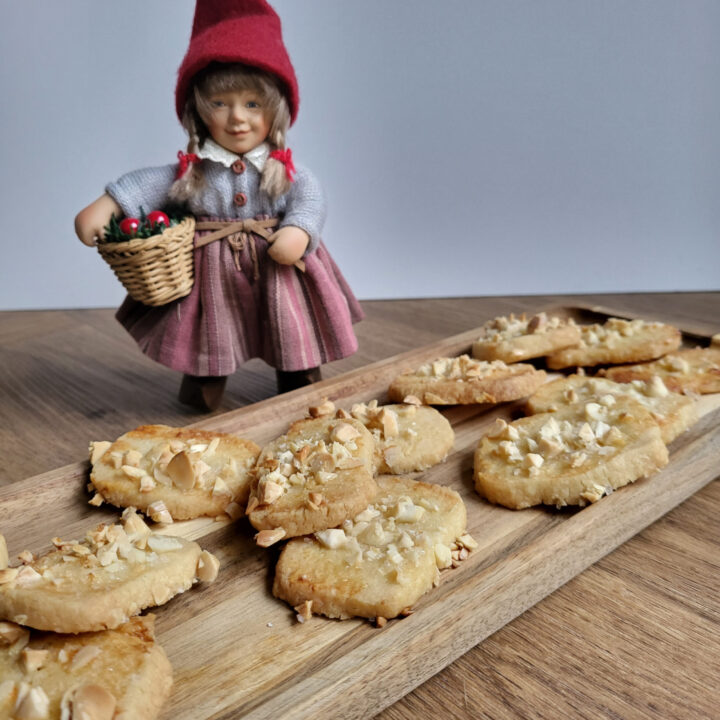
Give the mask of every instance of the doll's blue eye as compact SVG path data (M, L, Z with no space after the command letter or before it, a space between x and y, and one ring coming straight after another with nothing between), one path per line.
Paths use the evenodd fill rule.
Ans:
M223 107L224 106L224 102L220 100L212 100L211 103L212 107L217 108Z
M251 108L259 108L260 106L258 102L254 101L249 101L246 103L246 107Z

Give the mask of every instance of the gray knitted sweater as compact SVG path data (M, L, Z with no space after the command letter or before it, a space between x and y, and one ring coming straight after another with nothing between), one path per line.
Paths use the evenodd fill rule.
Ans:
M289 192L281 197L272 199L259 189L261 176L259 171L252 162L246 162L244 172L238 173L223 163L210 159L202 159L202 168L206 180L204 189L188 203L189 209L195 216L210 216L226 220L253 218L261 214L280 218L280 226L296 226L306 231L311 239L305 254L314 251L320 240L326 214L326 204L323 192L315 177L306 169L299 167ZM126 216L138 217L141 206L146 213L165 207L168 203L168 193L177 176L178 163L163 166L140 169L126 174L106 186L106 192L119 204ZM246 203L240 207L234 200L239 193L245 194Z

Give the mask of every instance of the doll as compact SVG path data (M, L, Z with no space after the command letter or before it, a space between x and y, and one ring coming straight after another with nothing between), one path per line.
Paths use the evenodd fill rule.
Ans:
M194 289L187 296L160 307L149 307L127 297L115 316L149 357L184 374L179 400L196 407L213 410L219 405L227 376L248 359L259 356L276 369L280 393L320 379L319 365L351 355L358 347L351 325L363 317L361 307L320 239L325 213L324 195L310 171L295 167L284 137L298 110L298 94L295 74L283 44L279 18L264 0L198 0L189 48L178 74L175 109L189 137L187 153L178 152L178 163L134 171L107 185L105 193L76 217L76 233L85 244L93 245L112 215L136 216L144 210L180 205L196 217Z

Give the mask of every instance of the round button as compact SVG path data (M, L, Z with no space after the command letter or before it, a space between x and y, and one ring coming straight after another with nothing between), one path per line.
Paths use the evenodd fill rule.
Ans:
M240 207L244 206L247 202L247 198L245 194L243 193L237 193L234 197L234 201L235 205Z
M240 174L244 172L246 168L245 163L240 159L236 159L238 160L234 161L231 167L236 174Z

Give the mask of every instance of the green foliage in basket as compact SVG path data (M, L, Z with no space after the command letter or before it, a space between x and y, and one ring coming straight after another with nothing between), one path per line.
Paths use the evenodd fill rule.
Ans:
M175 226L183 220L182 216L167 214L161 211L154 211L146 214L141 206L139 218L126 217L119 221L113 214L108 225L104 227L103 242L123 242L138 238L148 238L162 233L166 228Z

